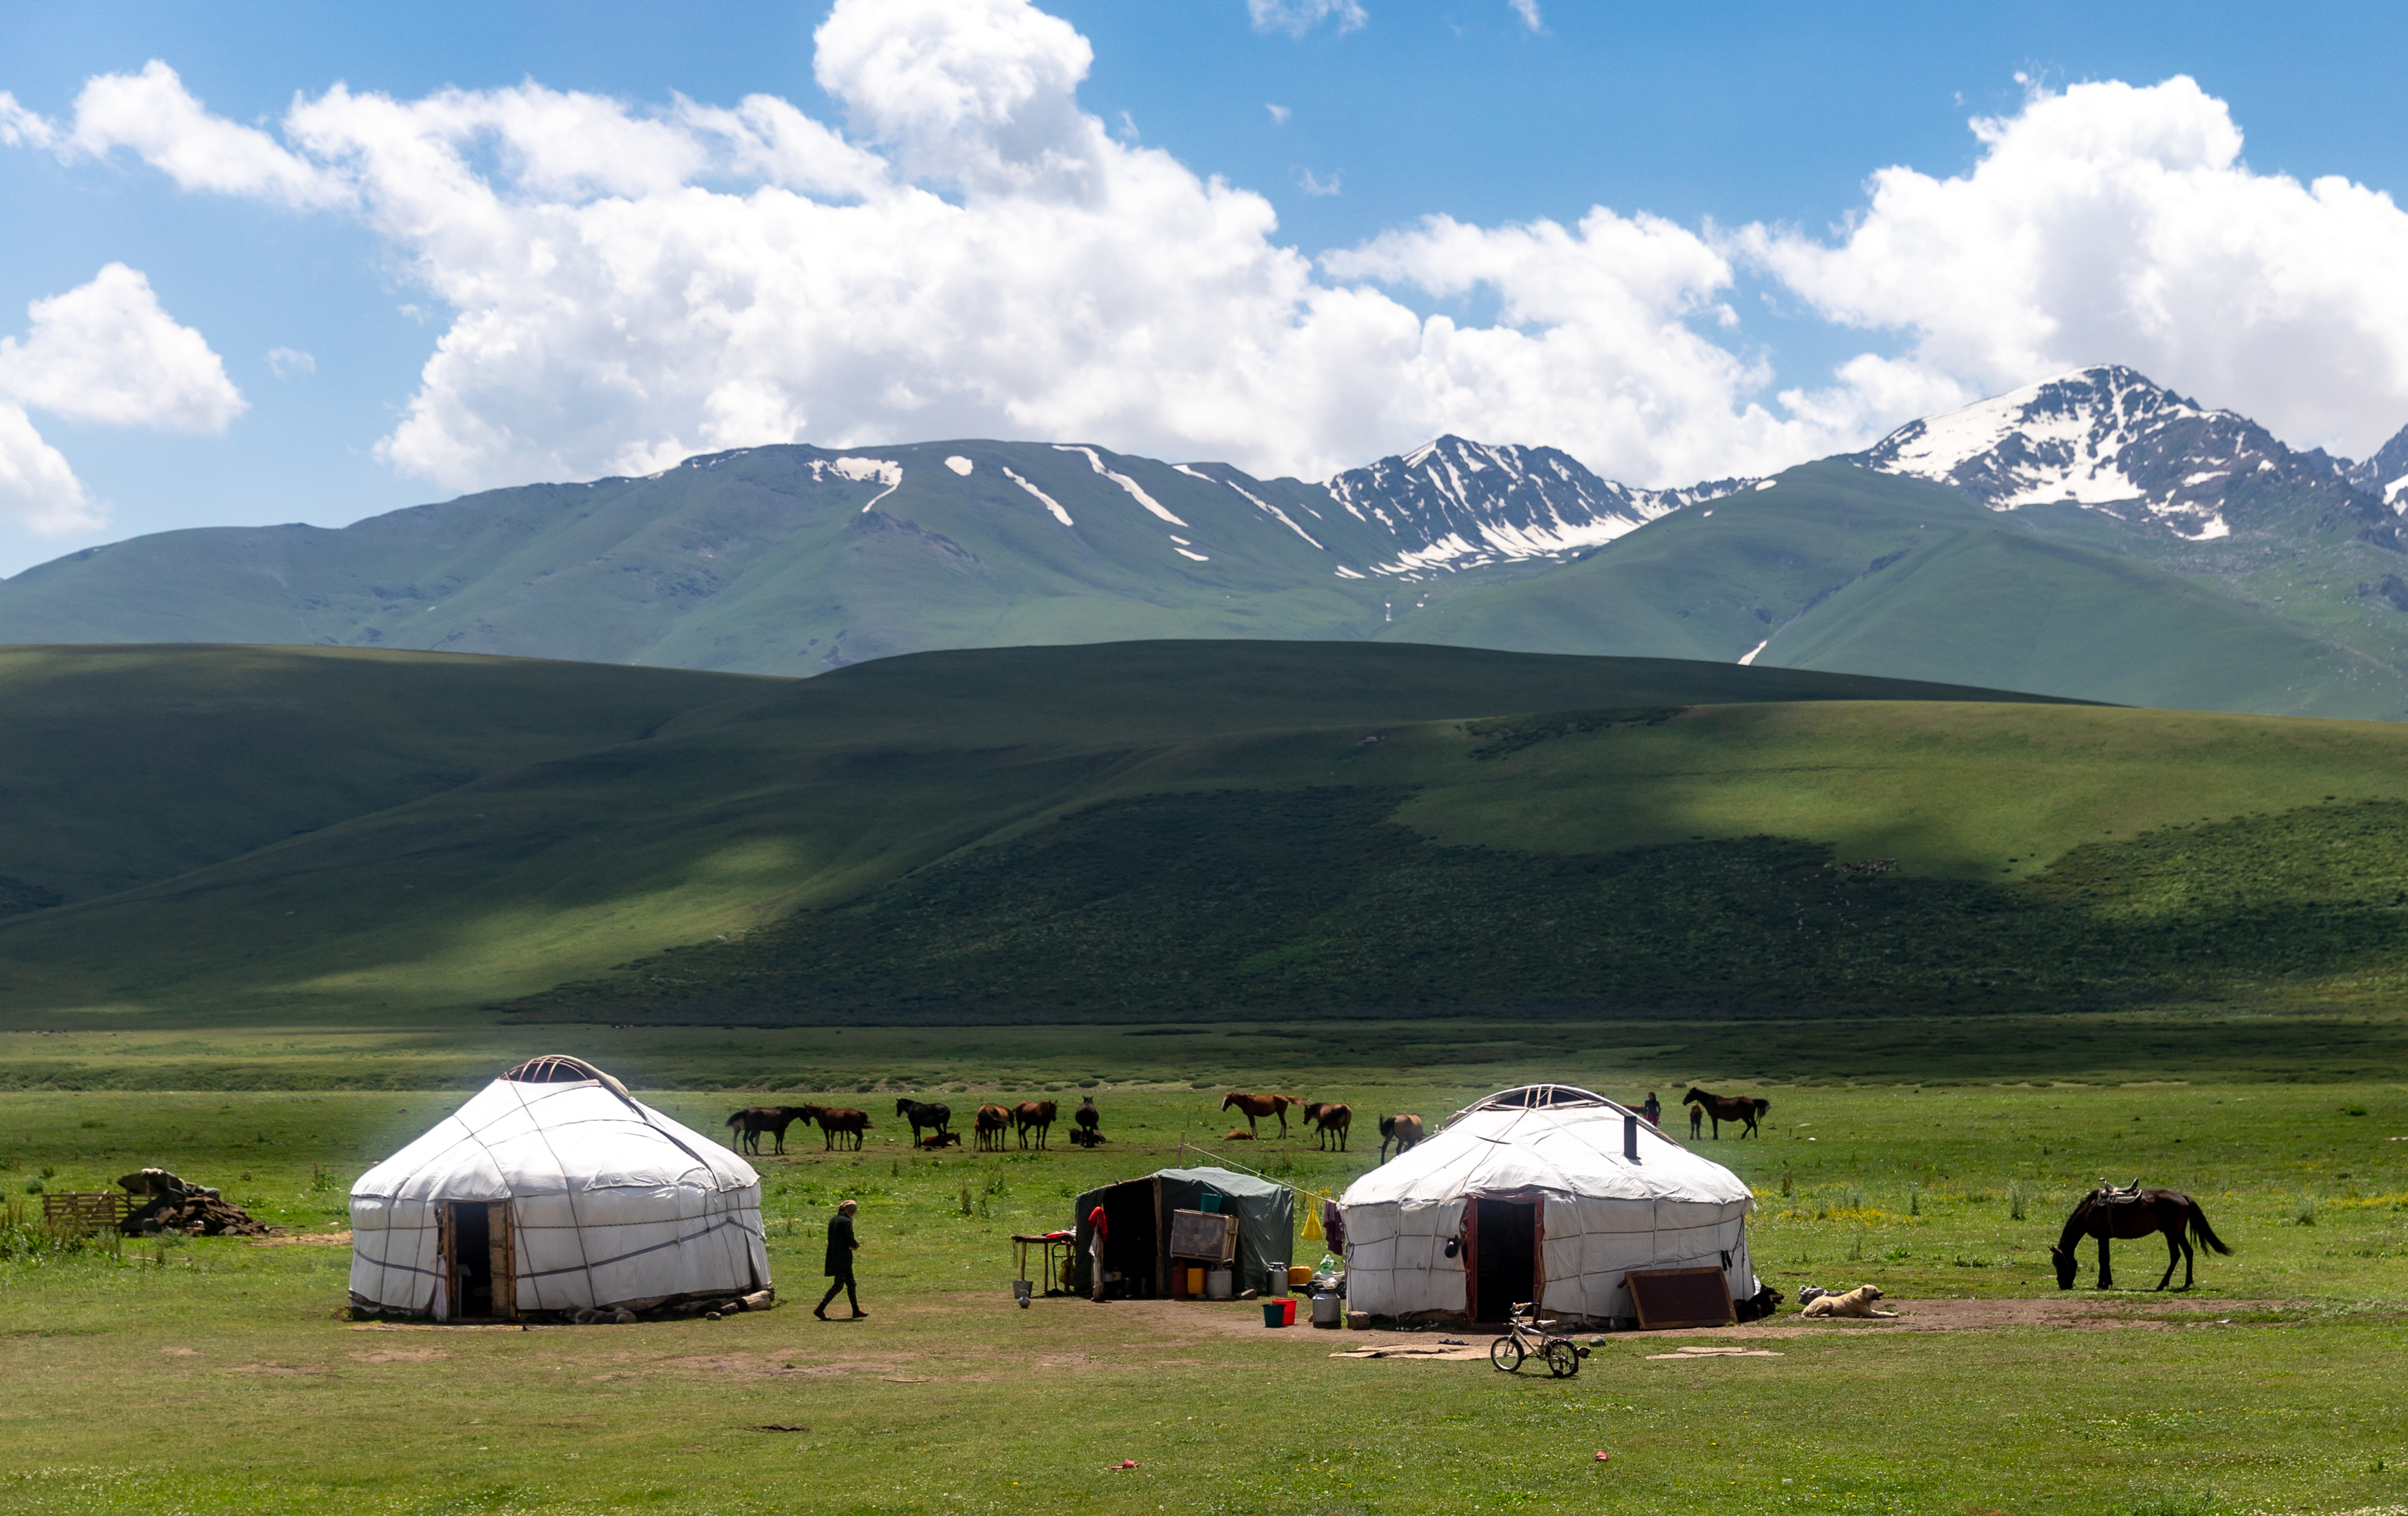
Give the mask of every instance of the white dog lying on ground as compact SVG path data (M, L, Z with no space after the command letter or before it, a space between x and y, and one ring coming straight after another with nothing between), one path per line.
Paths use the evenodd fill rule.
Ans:
M1806 1304L1801 1313L1805 1317L1896 1318L1900 1313L1875 1309L1874 1303L1884 1297L1884 1292L1876 1285L1865 1284L1843 1294L1820 1295Z

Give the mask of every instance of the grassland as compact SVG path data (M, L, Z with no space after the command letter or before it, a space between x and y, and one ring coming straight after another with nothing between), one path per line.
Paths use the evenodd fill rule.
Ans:
M1388 647L1240 643L996 651L902 659L803 681L329 650L34 649L0 660L19 724L0 736L0 778L23 803L0 840L0 875L68 902L0 919L0 1019L50 1026L63 1017L221 1011L233 1020L456 1014L670 946L741 932L804 904L840 901L995 833L1111 790L1116 776L1218 735L1347 721L1377 727L1475 713L1627 702L1964 698L1969 691L1788 671ZM1293 784L1296 765L1250 775L1244 751L1221 782Z
M1216 1008L1446 1013L1499 1004L1679 1015L1703 1009L1975 1008L2002 985L2010 1009L2220 1001L2381 1008L2403 964L2386 827L2408 791L2401 726L2037 704L1803 671L1379 645L1158 644L926 654L798 682L362 653L157 649L21 654L13 690L34 720L5 741L11 792L31 797L0 856L19 909L0 922L0 1027L487 1024L491 1008L689 943L735 943L682 956L666 993L656 965L540 1010L581 1019L753 1020L795 1007L794 960L843 970L824 991L956 1016L968 1005L1020 1018L1059 1001L1140 1017ZM1713 927L1652 961L1591 929L1625 918L1631 894ZM1222 839L1240 909L1196 912L1204 855L1150 883L1136 866L1185 838ZM1126 939L1130 922L1176 923L1154 980L1131 979L1088 949ZM1026 976L1018 928L1033 921L1065 944L1062 982ZM1827 865L1893 859L1892 874L1836 885ZM1799 917L1881 947L1801 944ZM988 892L980 870L1053 858Z
M1078 1189L1176 1158L1180 1135L1219 1137L1218 1091L1096 1084L1113 1142L1100 1153L906 1155L882 1122L865 1153L763 1159L772 1265L789 1299L816 1291L819 1224L837 1197L861 1200L867 1323L819 1324L797 1306L714 1323L514 1332L369 1330L339 1320L345 1249L202 1240L0 1262L1 1475L10 1509L31 1511L960 1511L1032 1509L1359 1512L1693 1508L1740 1511L2318 1512L2383 1509L2408 1499L2408 1437L2389 1392L2407 1333L2397 1283L2408 1239L2407 1090L2393 1078L2327 1084L1770 1085L1767 1139L1704 1144L1758 1191L1757 1269L1782 1286L1879 1281L1912 1313L1935 1302L2038 1298L2043 1319L1961 1332L1830 1331L1751 1343L1783 1356L1683 1364L1648 1358L1703 1335L1609 1338L1573 1382L1498 1376L1484 1365L1331 1360L1350 1334L1266 1332L1249 1307L1009 1303L1007 1234L1062 1223ZM197 1094L51 1092L13 1095L0 1113L0 1187L96 1185L142 1162L167 1162L304 1234L336 1226L349 1179L457 1102L456 1093L293 1090ZM2238 1252L2204 1260L2195 1297L2084 1291L2061 1309L2044 1258L2065 1204L2104 1172L2187 1186ZM1335 1077L1326 1056L1310 1092L1377 1109L1446 1110L1531 1065ZM1546 1056L1547 1070L1631 1094L1728 1067L1689 1049ZM956 1101L1080 1086L1136 1042L1079 1049L1033 1042L987 1051L1036 1078L948 1090ZM1332 1190L1373 1162L1296 1140L1216 1148L1312 1191ZM709 1130L729 1097L668 1092L653 1102ZM826 1053L831 1074L882 1080L903 1043L861 1059ZM2134 1243L2117 1252L2123 1283L2154 1283L2157 1254Z

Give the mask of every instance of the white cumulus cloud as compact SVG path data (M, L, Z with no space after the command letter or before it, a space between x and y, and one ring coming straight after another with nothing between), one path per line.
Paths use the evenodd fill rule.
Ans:
M0 399L0 514L45 536L101 528L107 521L63 455L41 438L22 407Z
M109 264L84 286L30 304L32 325L26 338L0 338L0 395L69 420L208 434L222 433L247 407L218 358L200 333L178 323L162 308L145 275L122 264Z
M1996 393L2083 363L2122 362L2207 403L2243 411L2289 439L2367 452L2408 420L2408 215L2386 194L2333 176L2306 182L2249 168L2229 110L2186 77L2145 87L2101 81L2033 95L2016 116L1973 122L1983 154L1969 173L1941 179L1900 165L1872 176L1869 205L1830 240L1790 229L1746 228L1733 242L1832 321L1906 334L1919 389Z
M197 433L222 433L246 406L201 334L175 322L160 306L146 276L121 264L109 264L84 286L29 305L30 328L24 337L0 337L0 513L43 536L99 529L107 517L60 451L41 437L27 412L30 407L70 421Z

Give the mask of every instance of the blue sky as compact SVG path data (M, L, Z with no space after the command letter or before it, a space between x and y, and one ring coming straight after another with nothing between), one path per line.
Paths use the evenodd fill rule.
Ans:
M2408 417L2408 318L2380 292L2408 281L2392 195L2408 183L2408 137L2389 120L2408 25L2396 7L1576 7L1540 0L1536 29L1506 0L1268 7L1236 1L895 4L853 12L848 65L822 56L826 6L10 7L0 12L0 83L20 112L16 144L0 148L0 377L51 474L0 485L0 574L102 540L176 526L303 520L331 524L473 487L625 470L718 444L1040 434L1310 475L1447 430L1569 448L1606 472L1651 484L1770 465L1857 441L1909 415L2041 378L2050 365L2122 360L2305 443L2365 452ZM516 161L578 129L559 101L578 92L617 100L627 122L775 95L871 155L867 168L760 169L726 156L663 177L530 180ZM478 93L474 128L417 125L492 191L497 248L572 225L594 256L693 222L687 191L710 193L740 265L691 248L653 268L530 276L462 219L480 203L362 163L369 95L419 104L447 88ZM68 139L86 84L155 61L241 137L145 136L157 91ZM139 373L59 377L60 353L106 336ZM341 82L351 92L307 147L285 115ZM708 322L685 307L701 271L738 291ZM53 308L45 327L26 307L87 289L112 264L139 273ZM1885 207L1867 180L1894 164L1921 175ZM253 172L270 149L301 165L272 184ZM814 238L853 249L853 264L822 268ZM2094 173L2114 182L2086 201L2062 189ZM852 214L797 217L786 194ZM2218 157L2218 118L2246 137ZM1212 201L1214 179L1258 200ZM1999 246L2044 245L1994 267Z

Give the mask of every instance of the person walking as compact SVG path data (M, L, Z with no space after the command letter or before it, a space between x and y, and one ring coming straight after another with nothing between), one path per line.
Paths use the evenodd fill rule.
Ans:
M1656 1092L1651 1090L1641 1109L1651 1126L1660 1127L1661 1106Z
M1108 1223L1104 1207L1100 1204L1092 1209L1088 1219L1091 1229L1091 1237L1088 1248L1091 1263L1092 1299L1098 1304L1106 1301L1105 1254Z
M854 1231L853 1218L858 1202L849 1198L841 1202L836 1216L829 1222L824 1272L833 1281L813 1313L823 1321L829 1320L825 1309L840 1290L845 1294L852 1308L853 1319L863 1319L868 1314L859 1307L855 1284L853 1255L860 1246Z

